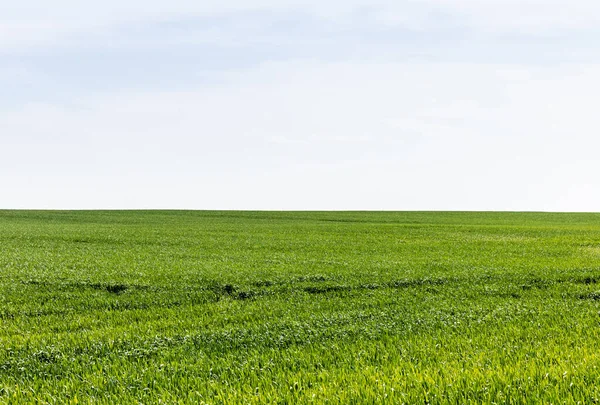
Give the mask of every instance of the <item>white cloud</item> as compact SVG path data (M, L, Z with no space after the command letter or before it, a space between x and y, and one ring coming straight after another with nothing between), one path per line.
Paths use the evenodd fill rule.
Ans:
M600 21L600 3L594 0L575 0L568 2L561 0L342 0L231 0L227 1L207 0L200 1L184 0L175 0L167 2L160 0L107 0L100 2L86 2L71 0L57 0L52 2L52 6L40 7L38 0L23 0L3 4L0 11L0 49L13 49L29 45L41 45L60 42L82 35L101 31L114 26L161 20L176 19L182 17L220 15L228 13L251 11L262 11L269 15L280 13L307 13L341 24L351 25L367 11L382 23L389 25L397 25L416 30L426 30L434 28L439 24L439 18L445 18L482 34L486 33L519 35L524 34L558 35L565 30L583 30L596 29Z
M533 33L556 34L553 30L568 29L585 29L596 28L600 20L600 3L593 0L576 0L567 2L563 0L424 0L431 4L436 6L443 10L451 10L467 17L470 24L484 30L496 30L504 33L509 32L517 34L526 32Z
M276 209L481 209L598 210L600 192L591 187L600 168L594 155L600 146L600 123L594 107L600 103L600 66L539 68L474 64L367 64L299 62L267 64L249 72L223 74L216 85L180 92L118 94L81 100L72 106L31 105L19 111L0 113L0 168L4 207L113 208L138 207Z

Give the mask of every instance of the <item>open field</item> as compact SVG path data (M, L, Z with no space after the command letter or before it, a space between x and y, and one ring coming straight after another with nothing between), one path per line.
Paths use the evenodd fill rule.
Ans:
M600 400L600 214L490 213L319 213L142 211L120 212L46 212L0 211L0 403L313 403L493 403L594 403Z

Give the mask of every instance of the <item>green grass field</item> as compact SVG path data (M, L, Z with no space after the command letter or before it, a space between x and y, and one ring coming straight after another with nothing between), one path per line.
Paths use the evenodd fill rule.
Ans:
M150 211L84 212L0 211L0 403L196 403L225 404L248 403L475 403L594 403L600 401L600 214L493 213L318 213Z

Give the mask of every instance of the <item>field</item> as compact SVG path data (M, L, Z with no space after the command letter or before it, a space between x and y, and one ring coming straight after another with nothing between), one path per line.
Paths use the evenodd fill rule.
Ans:
M259 403L594 403L600 400L600 214L501 213L219 212L166 211L90 212L0 211L0 403L207 403L214 404Z

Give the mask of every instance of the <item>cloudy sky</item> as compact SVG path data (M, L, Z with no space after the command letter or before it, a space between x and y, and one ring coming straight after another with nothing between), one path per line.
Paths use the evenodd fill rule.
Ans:
M596 0L296 0L105 0L101 2L20 0L0 4L0 208L92 208L488 210L600 211L600 3Z

